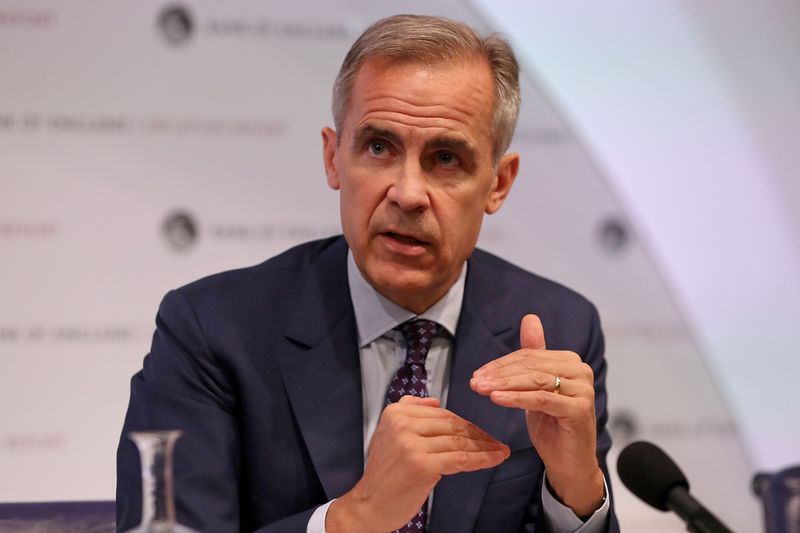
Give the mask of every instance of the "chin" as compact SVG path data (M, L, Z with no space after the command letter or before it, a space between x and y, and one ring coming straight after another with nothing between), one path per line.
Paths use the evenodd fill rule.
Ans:
M432 285L432 280L429 271L412 270L405 268L381 268L376 270L371 278L376 287L383 287L394 290L408 292L424 291Z
M382 265L368 271L367 279L378 291L391 299L397 300L389 295L406 295L410 296L423 293L429 292L436 282L431 275L431 270L412 269L398 265L386 266Z

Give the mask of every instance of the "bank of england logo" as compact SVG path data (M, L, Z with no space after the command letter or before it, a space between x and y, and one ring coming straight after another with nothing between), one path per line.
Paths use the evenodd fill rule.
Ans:
M167 216L162 226L162 234L166 241L174 250L181 251L191 248L196 242L199 235L196 223L193 216L185 211L174 211Z
M615 255L624 251L630 243L630 236L629 231L623 221L615 217L609 217L601 222L598 231L598 237L601 248L609 255Z
M630 412L626 410L619 410L611 416L608 424L609 430L613 438L624 441L629 441L635 439L640 433L636 417Z
M168 5L159 14L157 20L157 29L168 44L175 45L185 44L192 35L194 29L194 25L192 17L190 13L185 7L178 5Z

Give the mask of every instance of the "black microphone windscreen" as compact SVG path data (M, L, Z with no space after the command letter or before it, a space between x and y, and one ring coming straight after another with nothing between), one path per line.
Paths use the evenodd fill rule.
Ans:
M641 499L650 505L663 511L669 510L667 506L667 497L670 490L677 486L681 486L688 490L689 486L687 479L679 468L666 453L652 443L641 441L629 444L620 454L617 463L618 473L622 481L628 489Z

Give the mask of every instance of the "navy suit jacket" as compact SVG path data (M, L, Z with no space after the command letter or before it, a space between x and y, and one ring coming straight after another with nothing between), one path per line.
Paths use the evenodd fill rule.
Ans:
M341 236L298 246L262 264L250 268L214 275L167 294L162 302L150 353L145 358L142 370L132 377L130 402L118 451L117 518L120 531L138 524L141 512L141 489L138 453L126 434L133 430L180 428L184 433L174 449L175 493L178 521L201 531L216 533L230 531L303 532L315 507L350 490L363 474L363 441L361 383L356 327L346 274L347 245ZM496 468L442 477L436 488L428 528L429 533L540 531L543 464L529 440L523 411L498 406L470 389L469 380L475 368L519 348L520 317L530 312L540 315L549 348L576 351L595 370L598 451L603 469L610 441L605 429L606 417L605 367L602 336L595 308L577 293L517 268L478 249L469 260L463 305L455 337L447 408L511 446L511 456ZM611 512L611 531L618 528Z

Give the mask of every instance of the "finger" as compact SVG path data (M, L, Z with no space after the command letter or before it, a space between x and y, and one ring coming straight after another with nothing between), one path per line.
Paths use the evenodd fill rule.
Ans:
M425 451L432 453L438 453L452 451L457 451L476 452L505 450L509 449L507 445L493 439L490 441L479 439L475 439L459 435L439 435L437 436L421 439L421 445Z
M594 381L594 375L591 367L583 363L577 365L572 363L545 361L534 364L524 364L488 371L478 375L470 380L470 387L476 392L483 395L487 395L496 390L540 390L554 392L558 376L562 384L558 392L565 395L572 396L593 393Z
M501 406L524 409L530 411L535 411L559 418L576 418L589 411L593 412L593 397L569 397L545 391L496 391L491 393L490 397L493 402Z
M381 415L381 421L385 418L400 417L405 417L417 419L442 419L449 420L451 417L468 422L446 409L439 407L439 401L435 398L421 398L410 396L404 396L397 402L386 405Z
M443 436L456 436L489 443L500 443L487 433L474 424L444 409L425 407L421 409L412 409L402 412L395 410L379 422L396 434L412 434L425 437Z
M567 396L573 396L586 393L593 388L591 382L586 383L582 381L566 377L559 373L541 372L524 372L500 377L477 380L470 385L478 394L488 395L495 391L538 391L555 392L557 384L560 380L559 394Z
M474 452L458 451L444 452L427 455L427 457L435 463L434 469L438 472L444 475L452 474L483 469L492 468L503 462L510 455L510 451L507 447L502 450L495 450Z
M593 382L595 374L589 365L579 360L575 353L575 358L567 359L550 359L535 357L518 360L515 364L511 364L485 369L474 374L474 379L479 382L489 382L510 377L527 374L543 373L572 379Z
M578 354L570 351L522 349L493 360L480 367L473 373L473 377L479 377L487 374L496 372L509 367L520 366L534 370L540 370L542 365L554 363L560 363L579 364L583 361Z
M533 314L528 314L522 318L520 333L520 346L523 348L546 349L545 338L541 321L537 315Z
M439 407L439 401L435 398L421 398L410 396L403 396L398 402L389 404L385 406L381 414L380 421L397 417L424 418L446 418L448 411Z
M434 407L439 407L440 403L438 399L433 397L429 397L423 398L410 395L403 395L397 403L413 405L420 405Z
M453 418L445 419L414 419L414 432L419 435L427 437L444 436L455 436L481 442L493 444L500 444L497 440L477 426L460 418L454 416Z

